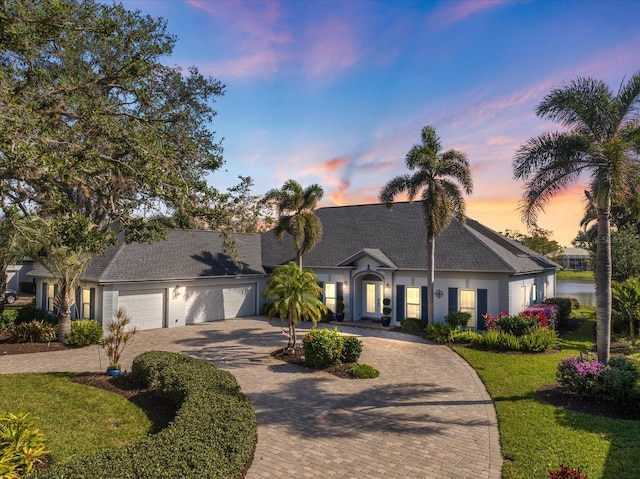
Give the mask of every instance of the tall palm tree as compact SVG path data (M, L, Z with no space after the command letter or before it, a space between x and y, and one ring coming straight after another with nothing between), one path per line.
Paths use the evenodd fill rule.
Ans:
M598 360L606 364L609 360L611 319L611 207L617 193L624 191L635 181L640 165L640 121L637 113L640 102L640 70L614 94L603 81L587 77L580 78L551 91L537 107L536 113L539 117L559 122L563 127L563 131L547 133L530 139L517 151L513 163L514 178L526 180L521 209L523 219L530 225L535 225L539 213L556 193L577 181L583 173L589 176L589 191L594 201L597 213L596 283L597 337Z
M275 233L278 240L282 240L284 233L288 233L292 236L297 255L298 266L302 268L302 255L311 250L320 242L322 235L322 225L315 212L318 202L323 196L324 192L321 186L313 184L303 189L301 185L294 180L290 179L285 183L281 189L273 189L266 193L264 200L276 206L278 217L276 221Z
M327 308L320 299L322 289L318 284L315 274L311 269L301 268L294 261L274 269L265 287L264 296L267 300L272 300L266 309L269 317L277 316L282 320L287 319L289 327L288 336L288 348L295 348L296 342L296 324L303 319L311 320L314 328L321 319L323 314L327 312Z
M432 323L434 319L434 295L435 245L436 237L445 230L455 215L463 223L465 219L465 201L462 193L470 194L474 188L468 162L465 153L452 149L442 152L441 142L432 126L424 126L421 135L421 144L414 145L407 154L405 160L406 166L415 173L398 176L390 180L382 189L379 198L390 208L396 195L406 192L410 201L419 195L422 204L427 232L427 245L428 303L427 308L428 322Z

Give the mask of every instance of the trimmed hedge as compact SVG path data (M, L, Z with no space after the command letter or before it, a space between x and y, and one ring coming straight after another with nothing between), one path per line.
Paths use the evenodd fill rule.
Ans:
M236 479L241 477L252 459L257 437L256 417L253 407L240 388L233 375L199 359L175 353L152 351L141 354L134 359L131 375L144 386L157 387L162 394L179 407L175 418L167 428L155 435L149 436L132 446L100 452L70 463L35 472L30 478L62 479L71 477L82 479L119 478L153 479L162 477L181 478L203 478Z

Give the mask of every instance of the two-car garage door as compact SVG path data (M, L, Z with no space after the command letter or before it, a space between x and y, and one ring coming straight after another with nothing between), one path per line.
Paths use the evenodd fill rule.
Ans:
M210 286L186 287L185 323L189 324L247 316L256 315L256 284L251 284L240 285Z
M140 330L163 328L164 324L165 295L163 290L150 290L146 291L135 291L129 292L123 291L119 292L119 296L118 303L119 307L124 308L131 317L131 325Z

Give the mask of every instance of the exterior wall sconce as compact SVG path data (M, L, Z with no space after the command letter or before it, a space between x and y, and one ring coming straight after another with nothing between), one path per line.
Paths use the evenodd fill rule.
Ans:
M443 297L444 295L443 291L440 289L439 289L434 292L435 296L439 299Z
M173 299L177 299L178 298L186 292L186 287L181 287L178 283L173 289Z

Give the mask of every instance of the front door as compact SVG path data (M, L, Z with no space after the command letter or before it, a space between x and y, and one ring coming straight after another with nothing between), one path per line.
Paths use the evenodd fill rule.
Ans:
M381 293L382 283L379 281L363 281L363 285L362 318L379 318L381 315Z

